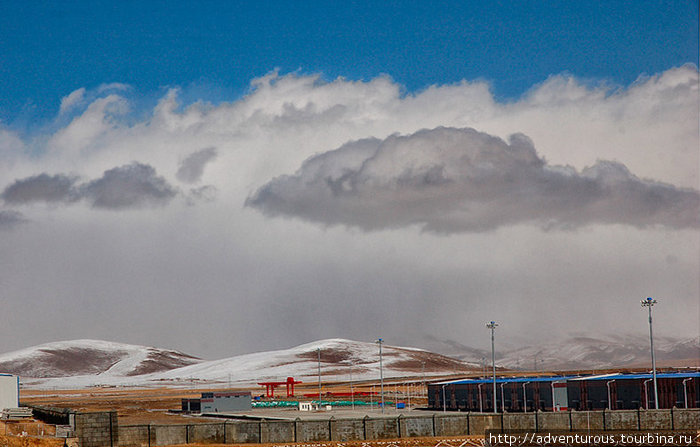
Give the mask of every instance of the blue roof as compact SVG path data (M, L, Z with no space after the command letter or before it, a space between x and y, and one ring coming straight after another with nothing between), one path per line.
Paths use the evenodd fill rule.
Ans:
M573 380L615 380L638 379L653 379L653 373L643 373L641 374L612 374L580 377ZM668 378L700 378L700 372L676 372L672 373L656 373L657 379Z
M509 383L542 382L563 381L576 378L580 378L582 376L559 376L537 377L496 377L496 383ZM482 379L466 379L433 383L433 385L454 384L470 384L489 383L493 383L493 378L484 378Z
M569 376L549 376L527 377L496 377L496 383L515 383L554 382L572 380L614 380L637 379L648 379L652 378L652 373L632 374L628 374L615 373L611 374L586 376L575 375ZM467 379L456 380L432 383L432 385L455 385L468 384L493 383L493 377L489 378ZM700 372L674 372L672 373L657 373L657 378L700 378Z

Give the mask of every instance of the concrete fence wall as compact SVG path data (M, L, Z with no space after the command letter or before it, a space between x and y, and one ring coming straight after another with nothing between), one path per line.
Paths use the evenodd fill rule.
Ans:
M254 421L228 420L224 422L180 425L118 425L116 412L90 413L70 413L69 418L82 447L145 447L195 443L211 444L272 443L340 441L442 436L479 435L488 430L525 430L534 432L592 430L697 430L700 425L700 409L674 409L670 410L638 410L549 412L488 414L482 413L450 413L415 416L382 417L357 419L293 420L268 420ZM54 414L44 408L47 417L64 417L63 413Z
M365 431L365 439L390 439L399 437L399 424L398 419L390 418L373 418L365 417L364 421Z
M503 413L503 430L512 430L535 431L537 427L537 413Z
M571 430L596 430L594 431L604 430L604 412L596 411L587 411L577 412L571 412Z
M227 436L226 443L260 443L261 425L258 421L237 421L235 422L227 423Z
M435 415L432 417L434 430L433 429L434 436L457 436L465 434L469 434L469 416L465 413L460 415Z
M190 435L189 432L189 426L185 425L157 425L155 426L150 426L149 433L151 441L151 445L164 446L178 444L183 438L188 439ZM121 440L121 431L120 434L120 444L124 445Z
M331 439L331 435L330 420L307 421L303 421L298 418L295 422L296 438L296 442L327 441Z
M123 426L119 428L119 442L122 447L160 446L191 443L269 443L341 441L419 437L473 435L483 434L487 430L565 431L586 430L696 430L700 425L700 409L676 409L672 410L620 410L616 411L512 413L496 414L469 413L381 418L310 420L280 421L231 421L213 424L194 424L186 426L150 426L151 445L147 443L144 426Z
M331 419L330 428L331 426L331 441L344 441L365 440L365 429L364 420L354 419L349 420L343 419Z
M81 447L114 447L119 445L117 411L109 412L75 413L73 418L73 427L75 436L79 438Z
M260 422L260 442L263 443L286 442L296 442L296 421L266 421L264 420Z
M399 417L399 425L400 437L425 437L434 436L434 422L433 418L419 417L412 416L410 417Z
M155 444L149 436L149 431L153 429L153 426L139 425L141 426L120 426L118 429L118 434L120 442L120 445L129 446L137 446Z

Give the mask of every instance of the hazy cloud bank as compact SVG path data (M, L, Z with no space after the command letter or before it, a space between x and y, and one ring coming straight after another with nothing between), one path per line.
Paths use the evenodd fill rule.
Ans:
M523 134L513 134L508 141L473 129L439 128L431 130L423 130L407 136L393 135L383 140L367 139L348 143L335 150L310 157L294 175L277 177L259 189L245 203L271 216L293 216L327 225L343 224L369 230L416 225L435 232L485 231L505 225L531 222L545 228L568 228L591 224L625 224L640 227L659 225L675 228L698 227L700 217L700 195L697 191L637 178L621 162L601 161L579 172L570 167L550 166L537 153L530 139Z
M14 211L6 211L0 210L0 230L4 229L8 229L12 228L21 223L25 222L26 220L21 213Z

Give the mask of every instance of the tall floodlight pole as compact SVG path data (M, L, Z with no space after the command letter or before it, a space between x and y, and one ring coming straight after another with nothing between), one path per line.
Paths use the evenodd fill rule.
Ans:
M320 409L321 401L321 351L320 346L318 349L317 347L318 359L318 387L319 403L319 407Z
M351 393L352 407L353 411L355 408L354 397L353 378L352 374L353 372L353 365L351 360L350 367L350 387Z
M496 379L495 356L495 350L494 337L495 329L498 325L498 323L492 321L488 323L485 326L491 330L492 357L493 379L493 412L496 413L498 412L497 407L497 398Z
M650 344L652 364L652 372L654 392L655 409L659 409L656 367L653 340L652 317L652 308L657 302L656 300L650 297L645 298L647 299L641 301L641 305L648 308L648 315L650 338Z
M380 372L380 384L381 404L381 408L383 414L384 412L384 399L383 376L383 372L382 353L382 349L383 339L379 338L376 342L379 346L379 350Z

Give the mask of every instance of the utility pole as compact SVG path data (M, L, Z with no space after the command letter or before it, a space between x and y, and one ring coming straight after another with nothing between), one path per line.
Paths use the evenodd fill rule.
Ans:
M650 332L650 344L652 364L652 372L654 392L655 409L659 409L658 392L657 383L656 368L654 348L653 341L652 318L652 307L658 302L654 299L649 296L646 300L642 300L641 303L642 307L648 307L649 334Z
M318 349L317 347L318 359L318 388L319 404L319 408L321 404L321 351L320 346Z
M354 411L355 407L354 397L353 378L353 374L352 376L353 370L353 365L351 360L350 367L350 388L351 392L352 408Z
M379 338L376 342L379 346L379 350L380 372L380 378L381 408L383 414L384 412L384 393L383 374L382 351L382 349L383 339Z
M493 379L493 412L496 413L498 412L497 405L497 396L496 379L495 356L495 329L498 325L498 323L492 321L488 323L485 326L491 330L492 357Z

